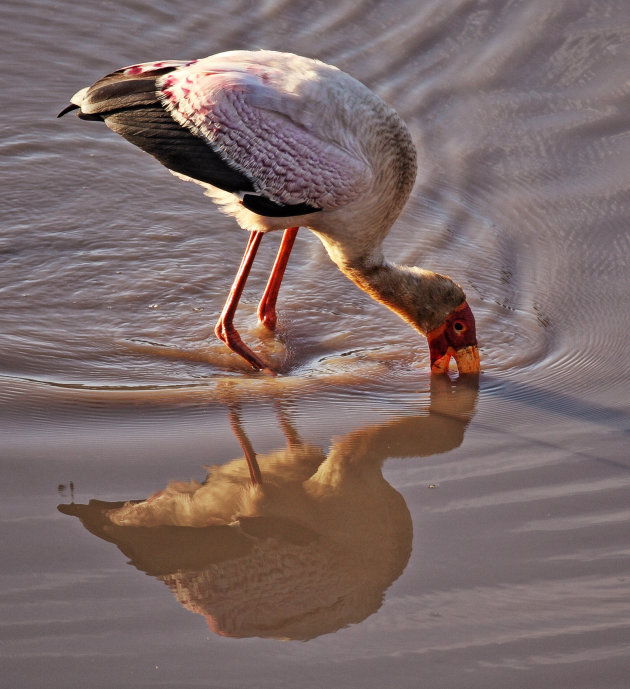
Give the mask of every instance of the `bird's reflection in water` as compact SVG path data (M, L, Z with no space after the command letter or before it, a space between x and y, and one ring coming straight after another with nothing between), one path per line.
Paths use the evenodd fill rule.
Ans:
M144 501L117 503L92 500L88 505L68 504L58 506L63 513L79 517L85 527L94 534L117 545L135 567L165 582L183 606L206 617L213 632L232 637L265 637L307 640L362 620L380 608L386 589L402 574L411 553L412 519L403 498L384 478L380 467L388 457L419 457L447 451L460 445L475 408L478 388L477 378L451 382L445 377L433 377L430 408L421 413L358 429L333 439L329 453L301 440L287 413L279 411L279 420L287 442L285 448L257 457L236 413L231 413L232 426L247 456L210 469L205 482L175 482Z

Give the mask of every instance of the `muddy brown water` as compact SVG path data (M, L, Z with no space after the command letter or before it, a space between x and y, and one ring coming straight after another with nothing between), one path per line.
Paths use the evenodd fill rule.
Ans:
M0 237L1 608L0 649L3 683L13 687L362 687L622 689L630 677L630 409L629 122L630 6L623 0L312 2L40 2L3 3L2 230ZM254 311L279 238L266 237L237 318L243 337L283 370L276 380L250 373L210 335L247 238L199 192L96 123L54 118L73 92L116 67L158 58L193 58L224 50L261 47L297 52L338 64L388 100L410 124L421 165L412 197L385 244L388 258L450 274L463 285L477 320L483 368L479 381L429 378L427 343L337 273L315 236L300 231L281 294L276 339L257 328ZM251 489L245 454L257 454L263 489Z

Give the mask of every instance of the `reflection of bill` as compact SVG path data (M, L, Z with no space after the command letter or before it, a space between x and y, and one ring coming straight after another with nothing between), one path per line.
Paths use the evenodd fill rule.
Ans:
M250 460L242 458L211 468L205 482L176 482L144 501L121 503L90 501L89 505L68 504L58 507L63 513L78 516L90 532L117 545L135 567L164 581L184 607L205 616L214 632L227 636L308 639L362 620L380 608L385 590L402 574L411 552L412 530L411 516L401 495L384 480L380 467L387 457L427 456L460 446L477 398L477 381L460 378L454 385L447 379L432 380L431 407L420 415L402 417L334 438L328 454L302 441L285 415L279 414L288 447L256 458L236 416L232 425ZM251 463L260 467L262 482L257 482Z

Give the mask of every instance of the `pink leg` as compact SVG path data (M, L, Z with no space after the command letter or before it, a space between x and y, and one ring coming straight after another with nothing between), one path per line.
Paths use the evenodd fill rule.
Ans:
M258 307L258 318L261 323L271 330L274 330L276 325L276 314L275 307L280 287L289 258L294 243L298 232L299 227L293 227L285 230L274 265L270 274L268 282Z
M215 335L233 351L250 363L253 368L259 370L269 370L268 366L252 351L243 343L233 324L233 319L247 279L263 234L256 231L251 233L246 250L228 297L220 317L215 327Z

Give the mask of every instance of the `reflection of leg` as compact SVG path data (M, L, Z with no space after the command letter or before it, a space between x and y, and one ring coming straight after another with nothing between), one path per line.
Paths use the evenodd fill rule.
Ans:
M274 265L270 274L268 282L258 307L258 317L260 322L271 330L275 329L277 318L275 308L280 287L289 258L298 231L298 227L293 227L285 230Z
M268 366L252 351L244 344L233 324L233 319L247 279L263 234L262 232L252 232L243 258L221 315L215 327L215 334L221 340L233 351L241 356L257 370L268 370Z
M290 410L286 409L286 404L281 400L277 400L276 405L277 414L280 427L285 438L289 449L294 449L304 444L296 428L292 422L290 414Z
M251 443L244 430L240 418L238 407L231 407L229 411L230 424L233 431L243 450L248 466L252 485L261 485L262 481L260 469L257 461L256 454Z

